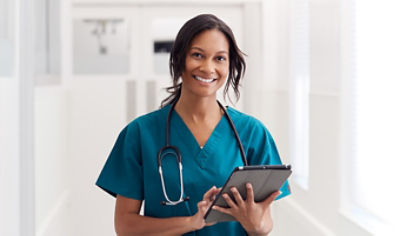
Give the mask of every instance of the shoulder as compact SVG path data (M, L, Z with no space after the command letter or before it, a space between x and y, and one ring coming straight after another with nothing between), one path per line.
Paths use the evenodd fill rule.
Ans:
M266 164L270 165L275 164L279 164L281 163L278 151L272 136L268 130L262 122L256 118L238 111L232 108L228 108L228 112L231 116L233 122L240 136L242 142L245 149L248 162L251 165L255 165Z
M267 143L273 141L273 137L265 125L258 119L252 116L239 111L229 106L227 110L241 138L246 142L255 144L258 143Z
M240 129L255 129L267 131L267 129L263 123L259 120L256 118L252 116L239 111L234 108L228 106L227 110L234 124Z
M140 116L131 121L125 128L124 130L128 133L137 132L144 129L149 130L149 131L154 129L161 128L161 126L165 126L166 121L168 112L170 106L168 105L159 109L146 114Z

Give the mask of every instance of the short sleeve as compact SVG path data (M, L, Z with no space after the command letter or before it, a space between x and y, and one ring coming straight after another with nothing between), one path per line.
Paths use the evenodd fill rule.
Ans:
M121 131L113 148L100 174L96 184L98 186L116 198L117 194L127 197L139 200L143 200L143 168L140 153L140 138L137 124L132 123Z
M260 121L256 120L252 130L249 144L250 148L248 150L248 155L249 165L281 165L282 163L281 159L274 141L270 133L264 125ZM283 185L280 190L282 193L275 200L285 197L291 193L290 188L287 180Z

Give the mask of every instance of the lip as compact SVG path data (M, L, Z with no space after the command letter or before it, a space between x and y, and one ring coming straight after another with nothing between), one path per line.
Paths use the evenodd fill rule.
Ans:
M206 78L199 76L193 75L192 77L197 81L203 84L211 84L213 83L218 79L214 78Z

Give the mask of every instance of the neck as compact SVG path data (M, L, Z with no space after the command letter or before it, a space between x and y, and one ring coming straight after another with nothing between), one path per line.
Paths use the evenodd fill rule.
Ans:
M216 97L212 97L202 98L186 96L182 93L175 107L175 109L179 115L187 119L188 119L192 122L196 122L203 121L211 119L220 119L222 112L216 100Z

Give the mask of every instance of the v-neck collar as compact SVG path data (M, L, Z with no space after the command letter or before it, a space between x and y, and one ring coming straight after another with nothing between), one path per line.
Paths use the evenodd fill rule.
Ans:
M219 121L209 137L202 149L193 135L193 134L178 113L173 109L171 120L171 126L174 128L170 130L178 133L182 142L187 148L187 150L191 150L191 152L195 158L196 162L203 168L205 167L207 157L211 156L214 151L218 146L219 140L224 136L222 131L226 130L225 126L229 125L224 114Z

